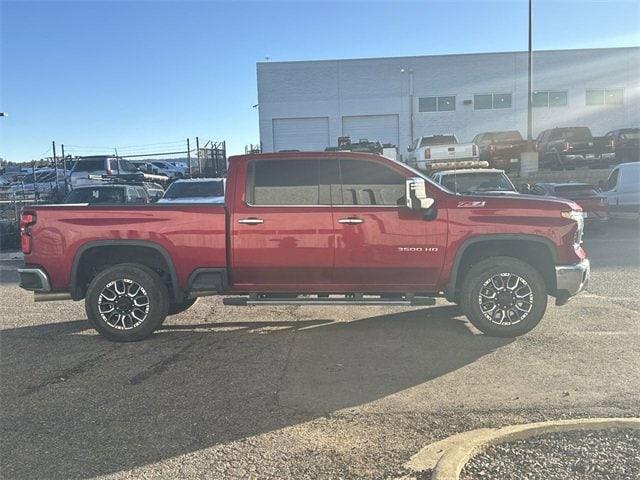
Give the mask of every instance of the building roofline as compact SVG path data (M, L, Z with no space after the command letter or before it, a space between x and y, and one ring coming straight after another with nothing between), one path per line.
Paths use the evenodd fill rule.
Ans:
M470 56L491 55L500 55L527 54L527 51L521 50L515 50L511 51L481 52L472 52L426 55L394 56L380 57L368 57L346 58L298 60L270 61L262 61L256 62L257 65L272 64L313 63L326 62L360 61L383 60L389 60L396 59L400 60L434 58ZM610 47L588 48L558 49L534 50L534 54L546 53L571 52L605 51L610 50L620 51L625 50L639 50L640 46L628 46L624 47Z

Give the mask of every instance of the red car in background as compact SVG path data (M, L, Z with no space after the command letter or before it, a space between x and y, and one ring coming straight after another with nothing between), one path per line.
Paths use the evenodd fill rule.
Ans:
M608 223L609 217L609 210L607 197L600 192L596 187L590 184L574 182L566 183L537 183L531 188L530 193L536 195L557 197L573 201L582 207L585 221L585 228L605 230Z

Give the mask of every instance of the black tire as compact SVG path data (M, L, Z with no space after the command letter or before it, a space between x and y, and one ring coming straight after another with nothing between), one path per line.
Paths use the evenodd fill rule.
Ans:
M197 302L199 298L197 297L190 299L186 299L180 303L176 303L172 301L169 306L168 315L175 315L180 313L188 309L192 306Z
M485 334L500 337L515 337L531 331L542 319L547 307L547 290L544 280L539 272L527 263L515 258L502 256L483 260L471 267L463 280L460 296L460 304L464 313L473 325ZM495 283L505 282L505 278L510 288L500 291L495 287ZM487 309L492 305L487 297L495 293L496 302L494 309ZM527 294L525 298L519 299L516 295ZM513 278L519 278L515 284ZM511 290L512 285L515 290Z
M85 299L85 307L88 318L94 328L102 335L111 341L122 342L131 342L138 341L148 338L162 323L167 315L169 304L169 293L167 287L156 272L146 266L130 263L126 263L109 267L95 276L88 287ZM136 289L135 285L141 287L142 291ZM143 306L136 306L139 302ZM111 306L112 310L106 311ZM110 299L113 294L114 300Z

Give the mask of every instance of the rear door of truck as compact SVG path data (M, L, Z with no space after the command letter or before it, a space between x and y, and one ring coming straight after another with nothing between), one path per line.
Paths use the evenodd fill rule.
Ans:
M318 159L294 158L289 155L281 158L270 158L244 162L237 166L235 192L230 222L232 248L231 259L234 286L235 290L294 292L312 290L320 284L330 284L334 255L333 240L334 236L330 200L326 194L321 195L319 186L320 168Z

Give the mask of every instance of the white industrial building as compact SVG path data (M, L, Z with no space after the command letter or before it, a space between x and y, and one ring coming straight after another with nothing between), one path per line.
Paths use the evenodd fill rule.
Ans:
M282 62L262 62L257 64L260 139L265 152L295 149L318 150L337 145L338 136L349 136L355 141L362 138L397 145L402 154L414 139L422 135L455 133L460 141L469 141L479 132L517 129L526 137L527 101L527 52L499 53L463 54L385 58ZM533 58L534 110L534 136L542 130L556 126L588 126L596 136L613 129L640 125L640 47L624 48L536 51Z

